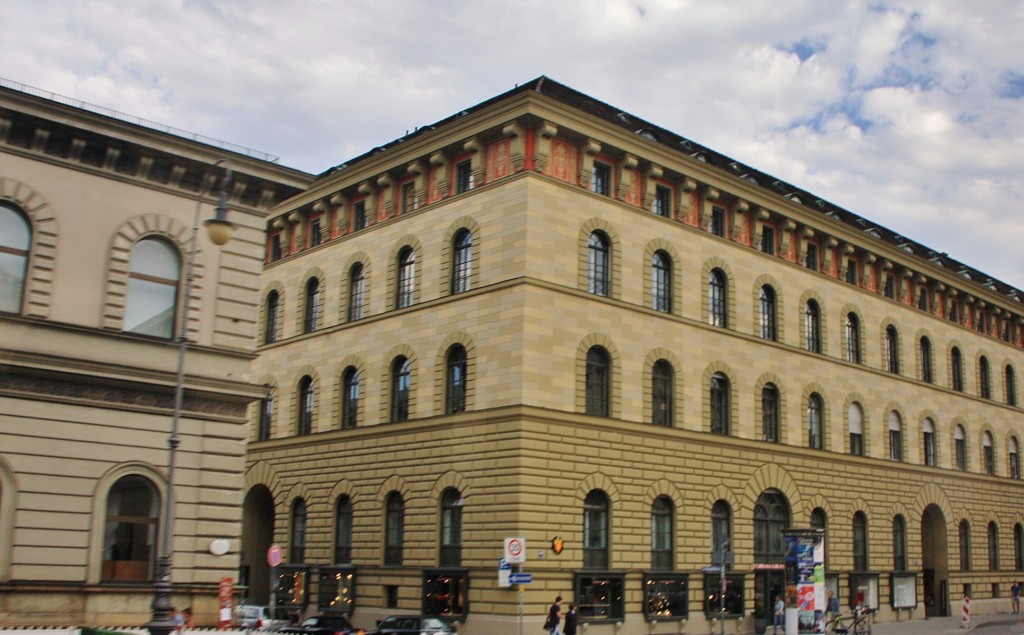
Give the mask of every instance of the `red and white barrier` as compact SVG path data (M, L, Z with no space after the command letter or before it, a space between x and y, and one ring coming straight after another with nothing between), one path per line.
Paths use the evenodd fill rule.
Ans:
M961 628L970 628L970 601L969 597L965 596L962 601L962 611Z

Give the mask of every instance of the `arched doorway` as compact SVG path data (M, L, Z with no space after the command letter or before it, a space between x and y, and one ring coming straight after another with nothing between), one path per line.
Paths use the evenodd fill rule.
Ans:
M945 517L940 508L934 504L929 504L922 513L922 532L921 536L922 552L922 566L923 588L926 617L949 615L949 608L947 529Z
M239 576L239 585L249 587L246 596L251 603L269 604L269 579L270 571L266 556L274 536L274 503L272 495L268 488L262 485L256 485L246 494L243 505L242 549Z
M783 594L785 587L785 539L782 531L790 528L791 524L790 506L784 494L777 489L768 489L760 494L753 511L755 588L755 615L769 615L775 597Z

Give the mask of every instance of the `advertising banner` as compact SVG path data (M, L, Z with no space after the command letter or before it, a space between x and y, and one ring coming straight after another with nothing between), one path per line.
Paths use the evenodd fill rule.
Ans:
M785 567L786 573L787 632L808 633L825 633L824 617L826 602L824 559L824 531L817 529L788 529L783 532L786 543ZM793 617L797 622L795 631L789 622Z

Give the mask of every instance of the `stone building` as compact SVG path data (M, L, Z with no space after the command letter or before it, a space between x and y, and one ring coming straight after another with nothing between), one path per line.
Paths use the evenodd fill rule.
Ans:
M237 574L247 406L264 392L250 381L265 218L271 207L305 188L312 176L279 165L255 153L153 126L126 116L5 82L0 89L0 625L55 624L140 625L149 621L154 563L168 495L174 497L172 532L174 602L193 606L200 622L214 622L219 581ZM183 325L184 279L195 219L212 216L213 202L225 174L224 158L233 168L228 203L236 234L228 244L217 248L202 231L198 238L188 321ZM173 494L168 487L169 445L177 373L178 335L184 328L192 344L185 359L184 394Z
M1024 492L1020 478L1021 413L1016 369L1024 366L1020 291L853 213L660 127L542 77L331 169L269 214L253 380L267 389L254 407L245 485L242 576L253 599L269 599L267 548L279 544L286 560L276 571L276 601L299 610L347 611L363 627L389 613L421 611L459 620L464 634L517 633L520 618L536 629L555 594L577 602L589 634L702 632L718 613L719 577L711 553L727 552L726 630L750 632L761 609L782 586L783 528L821 528L825 532L827 583L848 607L861 602L877 608L880 621L949 614L965 593L983 610L1024 574ZM498 584L504 537L525 537L532 582L518 589Z

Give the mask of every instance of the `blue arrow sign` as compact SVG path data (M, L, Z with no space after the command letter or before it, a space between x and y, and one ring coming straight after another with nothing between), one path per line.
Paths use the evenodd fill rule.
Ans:
M532 583L533 579L532 573L512 573L509 577L509 582L512 584L528 584Z

